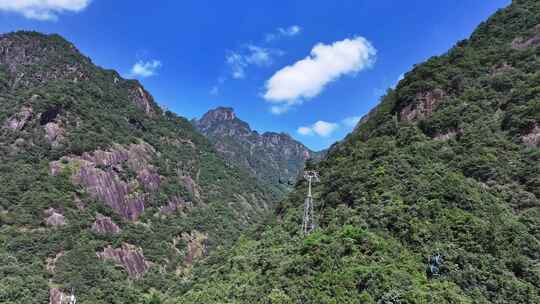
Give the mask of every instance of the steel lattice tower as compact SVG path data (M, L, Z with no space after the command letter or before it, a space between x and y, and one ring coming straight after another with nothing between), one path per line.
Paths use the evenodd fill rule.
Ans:
M304 211L302 229L303 234L306 235L310 233L315 227L314 216L313 205L312 190L311 192L312 186L312 182L319 182L319 177L316 171L304 171L304 177L308 182L308 193L304 205Z

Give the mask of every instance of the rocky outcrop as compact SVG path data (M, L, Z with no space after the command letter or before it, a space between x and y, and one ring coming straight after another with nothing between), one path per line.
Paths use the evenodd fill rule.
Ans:
M533 128L529 129L531 130L521 137L522 140L527 146L532 147L540 147L540 124L536 124Z
M174 197L169 200L167 205L163 206L162 205L159 209L160 214L167 215L173 214L184 209L192 206L192 202L186 202L180 197Z
M149 93L140 86L136 86L130 89L129 93L132 101L136 106L143 110L146 114L153 115L155 114L153 98L152 97Z
M60 288L50 288L49 291L49 304L64 304L68 303L68 295L63 293Z
M442 141L446 141L456 137L456 136L464 134L462 129L453 129L443 133L436 133L433 137L434 140Z
M445 92L439 89L434 90L422 93L418 93L414 101L404 107L400 112L400 121L415 122L430 117L433 113L435 109L442 101L445 96Z
M527 49L527 48L535 46L540 45L540 35L537 35L525 40L524 38L520 37L517 38L512 41L511 45L513 49L520 50Z
M65 131L64 130L59 124L59 123L54 122L50 122L44 125L45 135L45 136L49 143L54 147L56 147L60 145L60 144L64 139L64 135Z
M179 180L182 186L187 189L191 196L195 201L200 202L201 200L201 193L199 185L193 180L191 176L187 175L185 176L181 176Z
M137 172L137 179L138 181L143 187L146 191L153 192L157 191L160 187L161 179L160 175L156 173L154 169L144 168Z
M61 38L57 35L44 35L31 32L20 32L0 35L0 64L4 65L12 76L11 87L32 87L46 85L51 81L59 79L68 79L74 82L84 80L88 80L88 76L86 65L90 63L89 59L81 55L77 49L71 44ZM48 69L39 69L29 70L28 67L37 66L48 66ZM68 55L81 60L77 62L64 60ZM52 41L56 42L53 46Z
M233 108L227 107L220 107L209 111L199 120L195 122L197 126L204 134L217 126L217 123L230 122L235 122L245 128L249 127L244 122L243 125L241 121L236 121L236 115L234 112Z
M195 260L200 258L204 256L207 251L207 247L206 242L208 238L207 234L197 231L193 231L190 233L182 233L181 238L185 241L187 245L186 252L184 259L184 264L190 266L188 265L192 265Z
M48 272L52 274L54 273L56 268L56 264L59 258L60 258L66 254L62 251L61 251L53 257L48 257L46 261L46 268Z
M85 153L81 156L65 157L60 160L49 164L52 175L58 174L66 165L73 168L72 182L83 187L92 197L102 201L126 219L136 220L144 210L148 193L142 192L141 188L152 192L159 188L161 178L157 173L155 168L149 163L155 152L151 146L145 143L133 144L126 147L118 145L108 151L98 150L91 153ZM126 179L123 173L129 170L136 172L136 179Z
M53 208L49 208L44 212L47 217L44 222L49 226L56 227L65 225L66 223L64 216L57 210Z
M130 277L136 279L141 277L148 269L151 265L145 259L143 254L142 249L126 243L123 243L121 248L112 248L110 245L101 252L97 253L98 257L105 260L110 260L119 265L123 267L127 272Z
M275 185L286 184L294 180L302 169L307 159L320 160L324 153L313 152L287 134L283 133L268 132L261 134L251 129L249 125L237 117L232 108L220 107L206 113L201 119L193 122L197 129L210 139L217 151L230 162L243 168L260 179Z
M49 289L49 304L72 304L76 303L76 298L74 294L64 292L59 288L55 287Z
M80 168L73 177L74 183L82 185L91 196L104 202L110 207L116 211L125 218L131 220L136 220L145 208L144 203L146 198L146 194L135 191L138 185L121 180L117 173L111 170L103 170L96 167L94 163L81 161Z
M540 45L540 24L533 29L534 33L532 37L528 38L518 37L514 39L511 43L511 47L514 49L518 50L522 50Z
M10 129L11 130L18 131L22 130L31 119L33 115L33 111L32 107L28 106L23 106L18 113L15 114L8 119L4 124L4 128Z
M100 214L97 214L94 222L92 226L92 231L99 234L110 234L112 235L117 234L121 232L121 229L112 221L110 217L107 217Z

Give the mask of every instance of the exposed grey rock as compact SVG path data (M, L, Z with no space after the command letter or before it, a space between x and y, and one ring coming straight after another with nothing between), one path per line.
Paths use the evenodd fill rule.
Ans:
M146 194L135 192L135 185L122 181L114 171L105 171L95 167L94 164L87 162L81 162L81 167L73 177L74 183L82 185L88 192L91 196L103 201L125 218L131 220L136 220L144 210L144 205Z
M53 147L57 147L60 143L64 138L64 128L60 127L59 123L54 122L50 122L44 125L45 133L46 138Z
M150 265L145 259L143 254L142 249L126 243L123 243L121 248L112 248L110 245L101 252L97 254L99 258L107 260L111 260L117 264L123 267L128 273L131 278L140 278L148 269Z
M59 79L66 79L76 82L83 80L88 80L88 74L85 65L90 63L89 59L85 57L71 44L64 42L66 51L72 56L80 58L79 62L75 63L65 60L66 52L58 52L55 48L50 46L46 41L56 35L35 35L26 33L0 34L0 64L6 66L9 73L13 76L13 80L11 84L11 88L26 87L36 87L46 85L52 81ZM56 64L47 69L38 69L30 73L25 69L30 66L45 65L53 61Z
M152 115L156 114L153 106L154 104L153 99L149 93L140 86L136 86L130 90L130 95L134 104L140 108L145 111L146 114Z
M531 37L527 39L522 37L518 37L514 39L511 43L511 47L514 49L518 50L522 50L540 45L540 25L536 25L535 30L536 34Z
M435 90L417 94L415 100L403 108L400 112L400 119L403 121L414 122L430 117L435 109L445 96L445 92L439 89L435 89Z
M184 265L192 265L195 260L202 257L206 254L207 250L207 246L206 242L208 238L207 234L197 231L193 231L190 233L182 233L181 237L187 244L187 248L186 253L184 259Z
M160 175L154 172L153 172L147 168L144 168L137 173L137 178L139 182L144 188L146 190L152 192L156 191L160 188L161 179Z
M100 214L96 214L96 219L94 222L92 226L92 231L93 231L99 234L117 234L121 232L121 229L112 221L110 217L107 217Z
M56 254L54 258L52 257L48 257L46 261L46 268L49 273L53 273L55 272L56 264L59 258L60 258L65 255L64 251L62 251L57 254Z
M433 136L433 139L441 141L446 141L456 137L458 135L462 134L463 132L462 128L457 130L450 130L445 133L438 133Z
M521 137L523 142L524 143L528 146L533 147L540 147L540 125L536 124L529 132Z
M28 106L23 106L18 113L15 114L8 119L4 124L5 128L18 131L23 129L28 122L32 118L33 114L33 110L32 107Z
M60 161L52 162L50 166L51 175L58 174L62 169L65 162L78 169L72 175L73 184L82 185L91 196L104 202L125 218L131 220L136 220L144 210L145 204L148 194L137 191L137 187L140 183L146 191L155 191L159 188L161 177L156 173L156 169L149 163L155 152L151 146L145 143L133 144L126 147L118 145L108 151L98 150L91 153L85 153L81 156L65 157ZM137 180L122 180L118 172L125 168L137 172ZM112 170L113 167L120 170Z
M50 288L49 291L49 304L64 304L67 302L63 300L68 298L68 296L62 292L60 288Z
M53 208L50 208L45 211L45 214L48 216L45 221L48 226L59 227L57 226L62 226L66 224L64 216L57 210Z
M182 198L178 197L174 197L169 200L167 205L159 207L159 211L160 213L165 215L169 215L186 208L190 207L193 204L190 202L185 202Z

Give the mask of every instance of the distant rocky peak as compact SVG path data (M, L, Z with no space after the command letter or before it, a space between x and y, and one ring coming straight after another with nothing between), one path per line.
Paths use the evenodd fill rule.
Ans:
M209 111L199 120L195 120L195 125L200 131L206 135L209 133L225 133L231 136L246 136L253 133L250 126L245 122L237 118L233 108L229 107L219 107Z
M204 122L209 122L214 123L226 121L232 121L236 119L236 116L234 112L234 109L230 107L219 107L217 108L209 111L204 115L200 121L201 122L206 123Z
M258 177L263 183L268 183L279 189L287 190L287 184L296 178L303 168L306 160L312 158L319 161L325 153L314 152L310 150L301 143L295 140L288 133L266 132L261 134L250 128L249 124L237 117L232 108L228 107L219 107L209 111L199 120L195 120L193 123L197 129L211 141L218 152L231 163L235 164Z

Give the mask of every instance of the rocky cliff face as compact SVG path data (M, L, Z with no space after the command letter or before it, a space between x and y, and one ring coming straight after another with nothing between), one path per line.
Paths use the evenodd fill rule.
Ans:
M14 277L14 283L6 287L0 279L0 290L13 290L6 302L18 303L57 303L67 290L76 289L78 301L85 303L111 303L120 298L129 302L138 302L144 290L143 285L166 289L166 280L188 279L188 272L176 270L195 267L196 262L217 247L233 242L243 230L263 219L276 200L268 186L254 180L249 173L229 165L212 147L211 143L194 129L190 122L158 107L150 94L137 81L124 79L116 72L97 67L71 44L57 35L47 35L31 32L18 32L0 35L0 186L0 265L0 278ZM148 283L133 287L132 280ZM17 272L3 272L16 266ZM133 295L133 299L124 299L126 294Z
M285 133L268 132L261 134L251 129L249 125L237 117L232 108L220 107L206 113L202 118L194 122L198 130L209 138L218 152L230 162L244 168L263 181L268 182L280 189L285 189L289 184L293 184L304 166L305 162L309 159L316 161L320 160L325 152L312 151Z
M125 243L119 248L112 248L110 245L101 252L97 253L98 257L106 260L110 260L126 269L126 270L130 277L135 278L140 278L147 270L150 266L149 262L147 262L143 254L142 249L126 243Z

